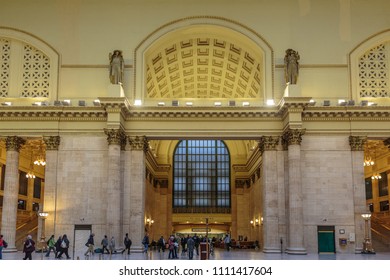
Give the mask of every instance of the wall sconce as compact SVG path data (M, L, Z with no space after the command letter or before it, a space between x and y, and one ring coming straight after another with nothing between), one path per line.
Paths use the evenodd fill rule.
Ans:
M146 221L149 226L153 225L154 221L153 219L147 218Z
M261 222L262 225L262 218L259 220L257 217L255 220L252 220L250 221L251 225L255 226L259 226L260 224L260 220Z

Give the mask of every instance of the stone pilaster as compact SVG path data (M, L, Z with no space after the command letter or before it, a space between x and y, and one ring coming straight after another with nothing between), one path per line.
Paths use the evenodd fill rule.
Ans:
M121 153L122 147L126 142L126 136L122 129L105 129L104 131L107 136L108 146L108 157L107 200L106 225L106 231L108 236L113 236L117 240L122 240L122 208L121 197L122 193L121 180Z
M263 174L262 178L263 182L263 249L264 253L280 253L279 234L278 226L279 222L278 215L278 191L277 156L277 147L280 137L270 136L265 136L260 138L259 144L260 148L263 152L262 154L263 162Z
M47 217L44 221L42 226L44 229L44 234L46 237L52 234L58 235L55 227L57 204L57 181L58 159L58 151L61 139L60 136L46 136L43 138L46 148L46 156L45 177L44 198L43 207L43 211L48 213Z
M145 153L148 149L148 142L145 136L137 136L133 137L129 137L129 141L131 153L130 158L130 191L131 195L130 200L130 227L129 234L133 240L132 251L138 252L142 252L142 248L141 244L145 231L145 191L146 193L145 186L146 186L145 179Z
M21 148L25 143L25 140L17 136L10 136L6 138L6 163L5 178L2 215L2 222L1 231L4 236L4 239L9 243L8 248L4 251L16 251L16 232L17 210L18 199L19 183L19 173L18 169L19 165L19 152Z
M363 249L363 243L365 235L364 229L365 227L365 222L361 215L362 214L367 212L365 193L365 185L364 168L362 163L364 162L364 146L366 142L366 137L354 136L350 136L349 141L351 149L352 167L353 198L354 202L354 210L355 232L355 252L360 253Z
M286 252L290 254L307 254L306 249L304 246L304 237L303 214L303 198L302 189L301 166L301 155L300 146L302 139L302 135L306 132L302 129L288 129L283 136L284 141L288 146L288 150L287 154L288 160L288 201L289 199L288 208L288 244Z

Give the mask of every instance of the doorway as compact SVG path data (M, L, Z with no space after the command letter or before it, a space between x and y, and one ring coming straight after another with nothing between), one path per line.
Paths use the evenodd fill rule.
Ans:
M318 240L318 253L321 254L332 253L336 253L335 248L335 227L333 226L318 226L317 232Z

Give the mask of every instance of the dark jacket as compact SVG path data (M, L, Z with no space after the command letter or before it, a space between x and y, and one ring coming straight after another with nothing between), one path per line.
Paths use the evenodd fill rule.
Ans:
M23 250L23 252L31 252L35 251L35 244L34 240L30 239L26 239L24 243Z

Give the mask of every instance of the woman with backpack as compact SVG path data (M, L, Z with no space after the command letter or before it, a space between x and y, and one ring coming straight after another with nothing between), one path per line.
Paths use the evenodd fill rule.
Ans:
M23 260L28 260L26 259L32 260L32 252L36 251L35 250L35 241L33 240L31 235L28 235L26 240L25 240L23 248L23 252L25 253L25 258L24 256Z

